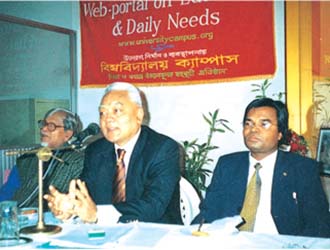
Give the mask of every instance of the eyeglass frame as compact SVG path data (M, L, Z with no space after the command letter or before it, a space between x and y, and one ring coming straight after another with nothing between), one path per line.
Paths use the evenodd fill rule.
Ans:
M246 129L251 129L256 128L264 130L268 130L273 126L278 126L277 122L276 124L273 123L269 120L268 119L262 120L257 123L254 122L248 119L246 119L243 124L243 128ZM247 123L252 123L248 125Z
M65 128L65 126L57 125L56 124L52 122L48 122L44 120L38 120L38 125L39 129L41 129L45 127L46 125L47 127L47 128L50 132L54 132L56 129L61 127Z

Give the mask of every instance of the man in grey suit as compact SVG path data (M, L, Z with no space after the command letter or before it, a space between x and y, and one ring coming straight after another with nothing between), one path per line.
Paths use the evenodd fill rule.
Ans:
M288 112L286 106L281 102L267 98L253 100L246 108L243 121L243 131L244 141L249 151L237 152L220 157L215 168L211 183L207 189L205 199L201 202L199 215L194 219L193 223L199 223L202 219L209 223L215 220L241 214L249 179L254 171L253 166L258 162L263 166L259 171L261 182L261 193L254 226L254 232L262 233L295 235L319 237L330 237L330 221L329 206L320 181L318 162L294 153L279 151L278 147L283 142L288 129Z
M122 222L137 221L167 223L181 223L179 200L179 182L180 178L179 157L179 144L172 139L161 134L142 124L144 113L141 97L139 90L129 83L117 82L108 86L99 107L100 125L104 137L89 145L86 149L83 173L80 180L72 181L70 185L70 190L68 194L62 194L52 187L50 189L50 195L45 196L53 213L60 219L66 219L74 215L78 216L85 222L93 223L106 220L101 214L101 205L109 205L107 215L112 214L110 219ZM114 189L113 185L116 178L116 153L118 148L126 150L124 158L125 168L125 199L117 203L112 202Z

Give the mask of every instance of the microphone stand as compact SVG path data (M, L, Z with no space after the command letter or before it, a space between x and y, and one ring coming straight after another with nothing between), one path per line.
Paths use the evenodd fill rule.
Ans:
M49 161L51 157L62 162L63 162L63 160L54 156L52 153L51 149L47 147L42 147L42 148L35 150L30 151L31 153L36 151L36 154L38 158L38 183L39 187L38 206L38 220L37 224L38 225L25 227L20 230L20 233L25 234L38 234L42 233L47 234L53 234L61 232L62 228L60 226L54 225L45 225L43 213L43 162L48 161Z

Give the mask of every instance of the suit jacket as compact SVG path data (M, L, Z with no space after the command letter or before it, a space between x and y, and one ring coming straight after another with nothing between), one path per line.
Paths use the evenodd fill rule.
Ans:
M64 163L52 158L47 162L43 163L44 176L43 181L43 192L47 194L49 185L53 185L61 192L68 192L70 181L79 177L82 171L84 156L84 151L79 151L67 149L68 150L60 150L56 152L53 152L56 156L64 161ZM39 191L38 180L38 157L34 154L24 154L17 159L17 165L20 183L20 187L15 193L13 199L17 201L19 207L38 207L38 195ZM43 208L48 209L47 205Z
M271 214L279 233L281 234L322 237L330 237L330 219L329 206L320 180L318 163L310 158L303 157L298 154L278 151L277 159L275 164L271 197ZM240 214L243 204L248 180L249 158L249 152L239 152L220 157L215 168L211 183L207 189L205 198L200 207L201 211L199 215L194 219L193 223L198 223L202 217L209 223L217 219L234 216ZM296 199L292 198L295 191Z
M177 142L167 136L160 134L146 126L142 126L140 134L132 153L128 168L126 179L126 201L114 205L122 215L119 220L125 222L136 220L147 222L172 223L171 224L182 223L180 214L179 191L180 170L179 165L179 146ZM114 180L116 171L116 157L114 144L108 141L104 137L88 145L86 149L85 163L82 178L86 183L90 194L95 203L99 205L112 203L112 184Z

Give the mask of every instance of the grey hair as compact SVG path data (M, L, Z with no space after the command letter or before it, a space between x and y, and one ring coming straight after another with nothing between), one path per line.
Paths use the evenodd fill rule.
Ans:
M131 84L126 82L115 82L113 83L108 85L105 90L104 96L108 93L112 91L119 91L117 90L123 91L127 91L130 99L139 106L142 107L142 101L140 92L138 88Z
M45 114L44 119L45 120L50 116L56 113L60 113L64 114L63 118L63 122L64 130L72 130L73 132L73 136L74 136L81 132L83 126L79 116L76 114L66 109L62 108L52 108Z

